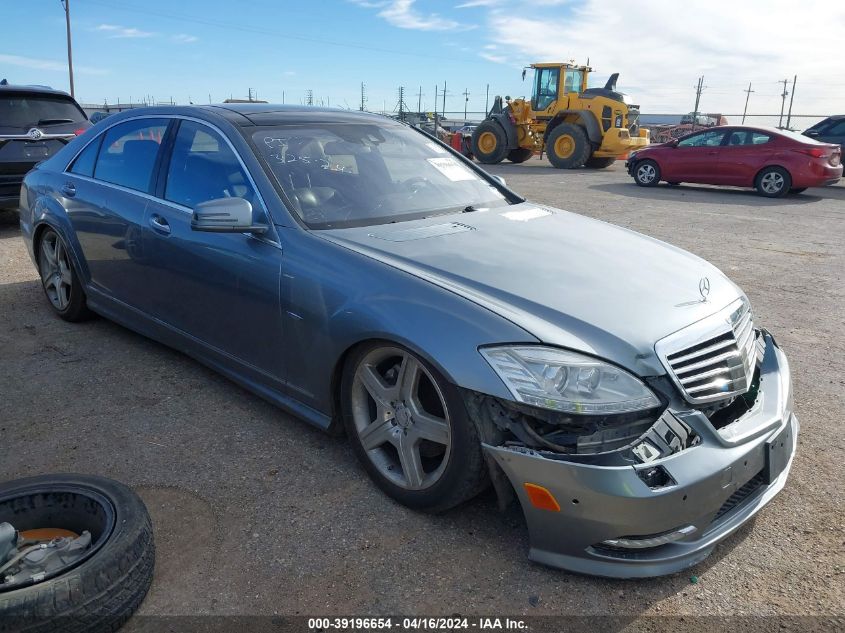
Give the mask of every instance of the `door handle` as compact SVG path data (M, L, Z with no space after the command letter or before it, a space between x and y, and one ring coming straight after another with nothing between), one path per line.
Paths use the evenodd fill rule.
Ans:
M74 197L76 193L76 189L75 185L71 182L66 182L68 183L63 184L60 189L62 193L65 197Z
M157 214L152 214L149 219L149 223L152 228L158 232L165 235L169 235L171 231L171 227L165 218Z

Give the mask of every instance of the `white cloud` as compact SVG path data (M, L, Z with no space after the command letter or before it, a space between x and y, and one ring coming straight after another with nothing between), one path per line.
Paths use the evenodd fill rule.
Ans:
M66 61L60 61L43 59L14 55L0 54L0 64L5 64L44 71L62 72L67 73L67 65ZM74 72L79 74L98 75L104 75L110 73L107 69L74 64Z
M379 2L368 0L349 0L355 4L365 8L378 9L377 15L395 27L406 29L430 31L447 31L465 28L462 24L454 20L442 17L436 13L422 13L415 8L415 0L386 0Z
M172 41L179 43L193 43L198 41L199 37L189 34L182 33L171 36Z
M599 80L620 71L619 89L630 94L645 112L687 112L694 106L693 84L703 74L706 86L700 107L703 111L741 113L748 81L754 85L748 112L778 112L780 105L778 80L798 74L794 111L823 115L845 99L840 56L833 53L845 29L845 4L820 0L769 0L763 12L758 3L729 2L725 0L689 0L681 9L675 0L658 0L633 4L628 0L586 0L576 7L573 3L559 13L531 14L518 5L486 10L488 41L511 53L501 63L577 60L581 64L589 58ZM494 62L491 56L481 51L479 55Z
M147 38L157 35L153 32L145 31L132 27L126 27L118 25L108 24L100 24L94 30L109 33L109 38Z

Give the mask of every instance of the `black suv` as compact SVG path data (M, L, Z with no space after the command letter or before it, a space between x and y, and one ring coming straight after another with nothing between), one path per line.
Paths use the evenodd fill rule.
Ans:
M814 125L806 130L803 134L810 137L823 142L839 144L845 153L845 115L834 115Z
M38 162L53 155L73 138L91 126L84 112L77 102L66 93L39 86L10 86L3 80L0 84L0 209L17 209L21 185L24 175Z

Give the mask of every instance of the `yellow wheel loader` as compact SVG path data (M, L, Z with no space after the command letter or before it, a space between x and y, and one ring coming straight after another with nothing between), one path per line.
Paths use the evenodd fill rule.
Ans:
M482 163L495 164L507 159L515 163L524 162L536 152L545 151L551 164L558 168L604 168L629 152L649 144L649 131L638 126L639 107L630 103L626 95L616 91L617 72L612 75L603 88L586 88L591 67L566 63L537 63L530 66L534 73L532 100L505 98L505 106L500 96L496 98L488 117L475 129L472 138L473 155Z

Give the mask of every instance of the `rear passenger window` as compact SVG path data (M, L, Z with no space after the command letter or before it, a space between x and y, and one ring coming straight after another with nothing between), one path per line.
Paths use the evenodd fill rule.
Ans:
M756 145L768 143L771 138L769 135L755 132L751 134L752 144Z
M240 197L252 203L256 222L264 222L264 215L260 210L255 193L234 151L216 131L204 125L188 120L182 120L175 141L168 171L164 197L169 201L193 208L200 203L215 199L230 197Z
M102 139L102 135L89 143L77 157L70 168L70 172L74 174L91 177L93 176L96 158Z
M118 124L105 133L101 148L94 172L94 178L144 192L149 192L158 151L168 123L167 119L141 119Z

